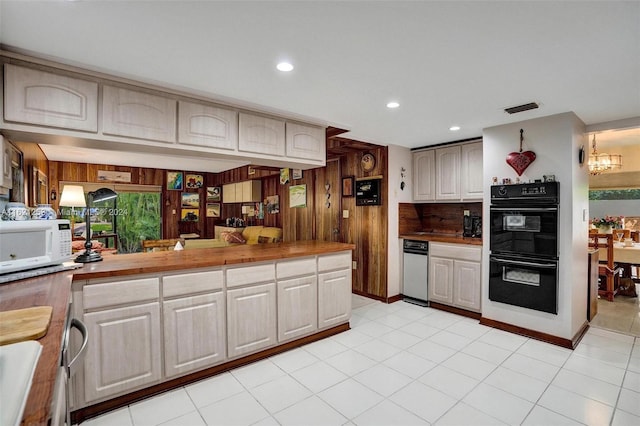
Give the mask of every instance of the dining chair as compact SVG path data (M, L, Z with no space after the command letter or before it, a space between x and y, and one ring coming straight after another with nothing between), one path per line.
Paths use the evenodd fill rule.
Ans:
M640 231L630 231L630 235L629 238L631 238L634 242L639 243L640 243Z
M598 274L600 279L600 283L598 291L599 296L605 298L612 302L617 291L619 280L619 276L622 268L614 262L614 238L613 234L589 234L589 247L600 250L606 254L606 260L603 259L600 261Z

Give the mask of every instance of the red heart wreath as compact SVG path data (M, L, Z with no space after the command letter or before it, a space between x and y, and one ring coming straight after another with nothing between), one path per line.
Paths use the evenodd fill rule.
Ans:
M523 129L520 129L520 152L513 152L509 153L506 159L507 164L509 164L517 173L519 177L526 169L536 158L536 154L532 151L528 151L522 152L523 133Z

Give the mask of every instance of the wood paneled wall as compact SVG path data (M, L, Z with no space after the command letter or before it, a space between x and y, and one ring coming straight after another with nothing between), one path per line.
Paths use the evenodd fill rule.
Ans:
M37 182L34 182L33 171L36 168L49 177L49 168L47 158L43 152L37 144L21 142L12 142L15 147L22 152L23 158L23 170L25 194L25 205L35 207L37 203L34 197L34 188ZM49 193L51 195L52 186L50 176L48 179Z
M356 179L361 177L382 176L381 194L382 201L380 206L355 206L355 197L342 198L342 210L349 210L349 218L342 218L341 236L343 242L354 243L356 247L353 259L356 263L353 278L353 288L354 292L387 301L387 266L388 210L388 156L386 147L378 147L361 151L349 152L341 158L341 176L355 176ZM375 168L369 172L362 171L360 164L363 155L368 152L372 153L376 159Z

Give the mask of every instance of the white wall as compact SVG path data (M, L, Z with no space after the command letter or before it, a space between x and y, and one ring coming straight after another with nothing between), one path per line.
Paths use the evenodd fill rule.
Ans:
M483 260L483 274L482 317L571 340L586 321L587 291L588 170L578 164L578 149L583 144L587 145L584 123L572 112L483 129L483 165L484 191L483 216L489 217L491 177L516 179L517 174L505 161L508 154L519 150L520 129L524 130L524 151L530 150L536 153L536 159L520 177L522 183L539 179L544 175L553 174L560 183L560 193L558 314L556 315L491 301L488 297L489 275L489 220L484 221Z
M387 292L387 296L390 297L400 295L402 288L401 282L402 278L402 248L398 236L399 213L398 203L412 203L412 184L411 180L412 172L412 162L411 151L407 148L393 145L389 145L388 148L388 221L388 239ZM401 174L401 168L405 169L404 190L400 190Z

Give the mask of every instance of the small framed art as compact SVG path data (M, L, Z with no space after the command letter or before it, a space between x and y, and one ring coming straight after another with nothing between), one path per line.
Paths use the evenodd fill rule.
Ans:
M183 172L167 171L167 190L183 190Z
M353 197L354 195L354 176L346 176L342 178L342 197Z

